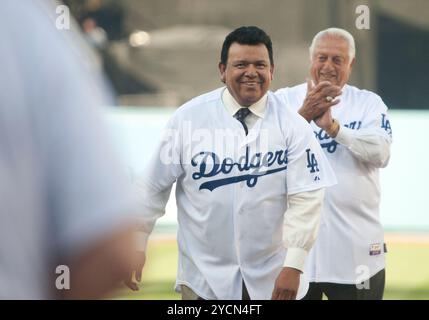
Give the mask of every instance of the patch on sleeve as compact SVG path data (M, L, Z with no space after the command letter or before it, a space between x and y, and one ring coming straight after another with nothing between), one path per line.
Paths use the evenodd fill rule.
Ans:
M371 244L370 246L370 250L369 252L370 256L373 256L381 254L382 246L382 244L378 243L374 244Z

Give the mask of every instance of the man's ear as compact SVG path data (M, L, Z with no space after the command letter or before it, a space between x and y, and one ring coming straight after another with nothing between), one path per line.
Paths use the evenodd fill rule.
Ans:
M221 62L219 62L218 67L220 72L220 76L221 82L225 83L226 81L226 65Z
M274 64L271 64L270 68L271 82L273 80L274 72Z
M354 57L350 64L350 69L352 69L354 65L356 59Z

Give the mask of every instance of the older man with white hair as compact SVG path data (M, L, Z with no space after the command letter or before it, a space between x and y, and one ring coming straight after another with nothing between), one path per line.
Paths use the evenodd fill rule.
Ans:
M392 134L386 106L377 94L347 84L355 61L355 43L352 35L343 29L331 28L319 32L314 38L310 47L311 79L305 84L278 90L276 94L283 97L290 106L296 110L312 125L314 132L337 175L338 184L326 190L319 235L307 261L306 272L311 284L305 299L321 299L324 293L329 299L382 299L385 285L385 251L383 228L379 220L380 189L379 170L388 164Z

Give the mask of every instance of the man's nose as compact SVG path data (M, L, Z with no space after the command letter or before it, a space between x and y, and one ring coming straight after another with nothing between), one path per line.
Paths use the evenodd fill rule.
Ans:
M257 71L256 67L252 64L249 64L246 69L245 75L249 77L256 77L257 75Z
M333 61L332 61L329 59L327 59L324 63L322 67L322 70L326 71L330 71L334 70L334 68Z

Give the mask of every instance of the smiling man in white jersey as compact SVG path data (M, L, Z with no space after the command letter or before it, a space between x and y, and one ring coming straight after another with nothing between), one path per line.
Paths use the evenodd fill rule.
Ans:
M195 98L179 108L169 122L165 135L147 169L141 186L142 212L142 233L144 243L158 218L163 214L173 182L177 182L176 193L179 226L178 233L179 258L176 290L182 292L183 299L294 299L306 291L305 282L300 279L306 257L314 241L318 228L320 211L325 187L335 183L335 177L308 123L269 90L274 68L271 39L264 31L256 27L241 27L230 33L224 41L219 66L221 81L227 85Z
M391 129L386 106L377 94L347 84L355 59L355 46L353 36L343 29L331 28L320 32L315 36L310 47L311 66L310 71L312 80L297 86L278 90L276 94L301 115L310 123L319 142L336 173L338 181L337 185L326 190L319 235L309 256L306 267L306 273L310 281L310 290L304 299L322 299L322 293L330 299L382 299L385 281L385 250L383 229L379 219L380 190L379 177L379 169L387 165L390 157Z

